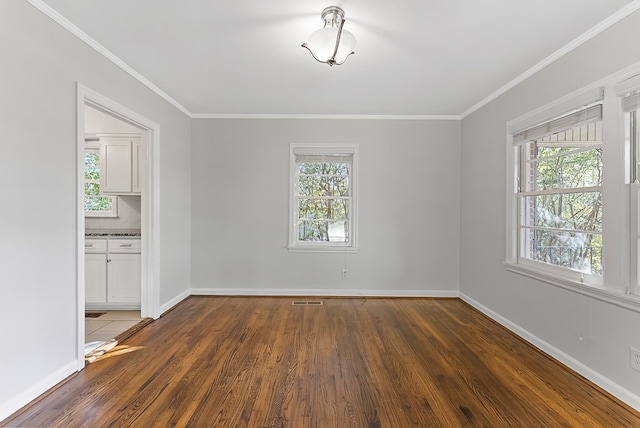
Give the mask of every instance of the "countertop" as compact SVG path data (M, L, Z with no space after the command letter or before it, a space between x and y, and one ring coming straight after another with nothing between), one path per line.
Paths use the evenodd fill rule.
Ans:
M141 237L141 230L131 229L109 230L110 229L85 229L85 237Z

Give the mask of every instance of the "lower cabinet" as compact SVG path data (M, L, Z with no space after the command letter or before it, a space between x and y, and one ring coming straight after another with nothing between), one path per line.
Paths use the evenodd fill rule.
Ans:
M85 254L85 303L101 303L106 302L107 296L107 254Z
M140 304L141 274L140 264L142 259L140 254L109 254L109 258L107 261L107 297L109 302L135 303Z
M140 239L102 239L86 239L85 244L85 301L87 309L136 309L140 307L141 273Z

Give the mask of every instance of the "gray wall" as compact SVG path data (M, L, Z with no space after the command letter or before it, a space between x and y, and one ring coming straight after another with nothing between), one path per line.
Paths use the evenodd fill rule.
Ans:
M635 394L640 396L640 373L629 368L629 346L640 346L640 313L602 302L573 292L507 272L502 263L505 257L506 125L508 121L598 80L640 60L640 51L634 41L640 40L640 13L637 12L552 64L476 112L462 120L461 263L461 292L535 337L586 368L605 377ZM584 340L579 340L580 331Z
M76 197L76 81L81 83L160 125L160 219L161 223L160 284L161 305L189 288L190 214L190 119L23 0L3 0L0 4L0 148L0 193L2 200L0 214L0 333L0 420L21 399L32 399L39 388L55 383L78 366L77 358L76 243L77 202Z
M286 120L200 119L193 121L192 172L192 285L197 292L259 293L378 294L434 295L439 291L454 293L458 290L460 121L334 120ZM288 253L289 143L358 143L360 152L359 197L359 254ZM349 279L341 280L343 265L348 269Z

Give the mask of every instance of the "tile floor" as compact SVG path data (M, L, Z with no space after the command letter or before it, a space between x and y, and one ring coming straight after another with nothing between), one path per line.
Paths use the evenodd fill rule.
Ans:
M141 321L140 310L136 311L108 311L102 316L95 318L85 318L85 343L100 341L101 342L107 341L114 338L121 333L127 330L134 325Z

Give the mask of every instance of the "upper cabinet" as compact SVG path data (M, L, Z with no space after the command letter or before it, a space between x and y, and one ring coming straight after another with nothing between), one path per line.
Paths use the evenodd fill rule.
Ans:
M101 192L105 194L122 195L137 195L141 194L140 178L144 160L144 146L141 141L140 137L106 136L100 136L100 186Z

